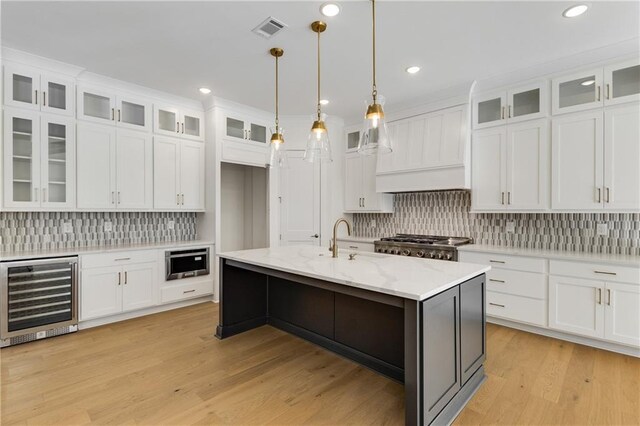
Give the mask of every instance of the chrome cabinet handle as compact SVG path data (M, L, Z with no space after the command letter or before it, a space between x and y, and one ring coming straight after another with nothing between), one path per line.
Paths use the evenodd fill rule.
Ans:
M35 90L35 102L34 102L37 106L38 102L38 90Z
M615 276L618 274L614 272L601 271L595 270L594 270L594 273L599 274Z
M122 285L121 284L121 272L118 272L118 286Z
M115 108L111 108L111 120L115 121Z
M124 258L117 258L113 260L115 261L123 261L130 260L130 257L126 257Z
M597 96L596 101L600 102L599 101L601 100L601 87L599 86L597 86Z
M610 202L610 189L609 187L605 187L605 202L608 203Z
M251 130L248 130L248 138L250 141L252 137L251 133Z
M43 91L42 93L43 97L43 106L46 106L46 92Z
M511 198L510 191L508 191L507 194L507 204L510 205L511 203Z
M489 281L494 282L501 283L505 283L505 281L503 280L493 279L489 279Z
M121 122L121 109L118 109L118 122Z
M363 197L362 201L363 203L362 207L364 207L362 208L366 207L366 197Z
M505 308L506 306L501 304L493 303L490 302L489 305L493 306L502 307L500 308Z
M176 194L176 204L179 205L180 205L180 194Z
M602 303L602 289L600 288L598 288L596 289L597 293L597 304L601 305Z
M180 125L180 123L178 122L176 122L176 133L179 133Z
M611 306L611 290L609 289L607 289L607 305L610 306Z
M601 203L601 188L599 187L596 188L597 192L597 203Z
M185 122L181 123L182 128L182 132L180 133L184 134L184 123Z
M505 203L504 196L504 192L501 192L501 204L504 205Z
M111 204L115 204L115 193L113 190L111 193Z
M606 85L606 99L610 99L610 85L608 82Z
M503 264L507 263L505 261L493 260L489 260L490 263L494 263Z
M506 110L505 106L502 106L501 109L501 119L505 119L505 108Z
M512 118L511 108L512 108L510 104L508 107L508 117L506 118Z
M128 274L126 270L124 273L124 284L126 285L128 281Z
M193 290L189 290L183 291L183 294L191 293L195 292L195 289L191 289Z
M184 193L182 193L182 200L181 204L184 205L184 200L185 196L184 198Z
M311 235L310 238L319 238L319 234L313 234L315 235Z

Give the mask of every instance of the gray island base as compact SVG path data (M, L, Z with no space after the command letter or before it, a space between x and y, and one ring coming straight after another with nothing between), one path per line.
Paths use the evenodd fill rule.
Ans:
M220 317L215 336L221 339L267 324L303 338L404 384L405 388L405 424L450 424L485 380L483 364L485 359L485 273L488 268L478 265L387 256L367 255L355 261L329 258L317 247L282 248L250 250L220 254ZM412 281L421 276L428 284L429 275L424 268L431 269L434 283L421 286ZM373 271L379 279L365 276L364 270ZM359 281L368 278L374 282L366 285Z

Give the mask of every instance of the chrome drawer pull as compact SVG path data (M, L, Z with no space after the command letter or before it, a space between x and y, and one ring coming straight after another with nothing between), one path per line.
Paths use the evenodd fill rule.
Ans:
M115 261L121 261L130 260L130 257L125 257L127 258L117 258L113 260Z
M492 282L505 283L505 281L503 280L494 279L490 279L488 280Z
M595 270L594 273L599 274L612 275L614 276L618 274L614 272L601 271Z
M194 288L193 290L191 290L183 291L183 294L192 293L196 291Z
M359 249L359 247L357 246L349 246L349 248L354 249Z
M496 263L503 264L507 263L505 261L493 260L489 260L490 263Z
M490 302L489 304L493 306L502 307L500 308L505 308L505 305L493 303Z

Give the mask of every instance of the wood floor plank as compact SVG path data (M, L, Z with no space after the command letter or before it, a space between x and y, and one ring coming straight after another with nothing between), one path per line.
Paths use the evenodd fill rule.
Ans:
M339 356L267 325L219 342L213 335L218 315L218 306L209 302L185 308L95 328L68 335L3 349L0 353L0 424L5 425L137 424L148 425L227 424L316 425L404 424L404 389L402 385ZM487 324L487 380L455 421L456 425L499 424L511 425L530 424L615 424L636 425L640 423L640 359L630 357L494 325Z

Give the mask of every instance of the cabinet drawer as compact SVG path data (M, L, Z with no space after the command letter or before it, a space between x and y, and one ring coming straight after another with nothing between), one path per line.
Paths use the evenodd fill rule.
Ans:
M101 254L81 255L81 265L82 269L98 267L119 266L136 263L155 262L157 261L157 250L138 250L136 251L127 251L111 253Z
M488 316L498 317L545 327L547 326L547 302L544 300L533 299L525 297L498 293L487 291L486 295L487 301L486 311Z
M485 253L467 252L459 252L459 260L462 262L476 263L478 264L489 265L495 268L511 269L515 270L542 273L545 273L547 269L547 260L540 258L533 258L509 255Z
M374 245L373 243L346 241L338 239L338 248L346 250L351 250L367 252L374 252Z
M165 303L178 301L201 296L213 293L213 285L212 281L200 281L198 282L167 286L161 288L161 303Z
M640 284L640 268L628 266L622 266L593 263L550 260L550 274L577 277L612 282L623 282L636 284Z
M510 294L514 295L546 300L547 298L547 276L543 274L510 270L497 268L494 268L487 273L487 290L497 292Z

